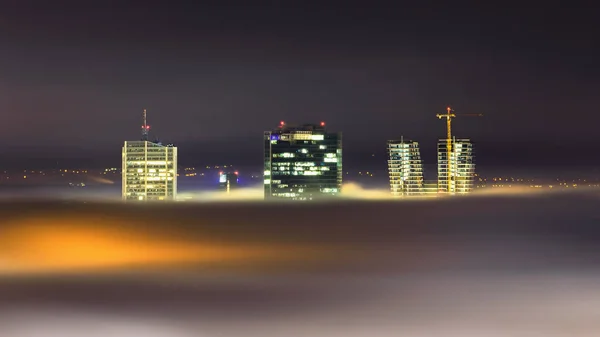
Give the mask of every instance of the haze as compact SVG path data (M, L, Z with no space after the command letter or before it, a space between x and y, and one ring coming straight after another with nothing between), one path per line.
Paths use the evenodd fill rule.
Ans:
M599 330L598 245L600 233L595 227L597 192L504 197L496 196L399 202L343 201L329 203L295 205L260 203L233 203L142 205L50 203L3 203L1 208L3 238L0 242L0 320L3 333L13 337L77 336L84 332L88 336L246 336L429 336L595 336Z

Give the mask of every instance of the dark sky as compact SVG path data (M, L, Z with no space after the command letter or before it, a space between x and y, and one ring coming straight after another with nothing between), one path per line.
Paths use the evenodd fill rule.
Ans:
M229 157L248 163L260 162L262 132L277 125L280 120L292 122L326 121L331 129L344 132L345 150L351 160L360 161L362 154L384 151L386 140L402 135L419 140L431 153L437 138L444 135L444 124L434 116L450 103L461 113L485 113L485 118L459 118L455 124L456 136L469 137L479 144L479 156L483 161L508 163L535 162L550 154L558 165L572 159L586 164L595 147L600 119L596 97L600 91L600 43L597 19L600 15L595 4L560 3L553 1L515 4L420 2L410 5L399 2L346 1L342 2L278 1L239 2L229 1L35 1L17 0L0 2L0 140L6 144L1 151L7 159L27 146L29 156L81 158L98 157L119 162L121 141L138 139L141 110L147 107L153 134L180 145L181 161L209 162ZM561 151L565 157L554 154L558 143L563 150L580 145L580 151Z

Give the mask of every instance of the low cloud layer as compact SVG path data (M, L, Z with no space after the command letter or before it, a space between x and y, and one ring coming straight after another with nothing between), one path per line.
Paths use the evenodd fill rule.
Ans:
M128 336L261 336L445 336L478 337L515 336L596 336L600 326L599 254L600 232L596 227L597 195L591 193L500 196L434 199L421 202L350 200L329 203L273 204L260 201L235 202L148 204L36 202L0 203L0 324L3 334L11 337Z

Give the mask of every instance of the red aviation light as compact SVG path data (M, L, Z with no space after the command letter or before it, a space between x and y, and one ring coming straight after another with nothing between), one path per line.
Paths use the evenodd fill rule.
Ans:
M320 122L320 126L324 127L325 126L325 122L321 121L323 122Z
M238 171L235 171L234 174L237 175L238 175Z

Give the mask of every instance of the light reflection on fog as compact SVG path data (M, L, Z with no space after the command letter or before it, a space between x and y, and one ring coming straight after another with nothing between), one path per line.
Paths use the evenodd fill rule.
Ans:
M557 194L506 197L506 195L402 203L351 201L332 203L293 205L257 203L184 203L134 206L117 204L5 203L0 210L0 335L13 337L64 336L261 336L459 336L463 337L522 336L597 336L600 329L600 232L597 228L597 196L593 194Z

